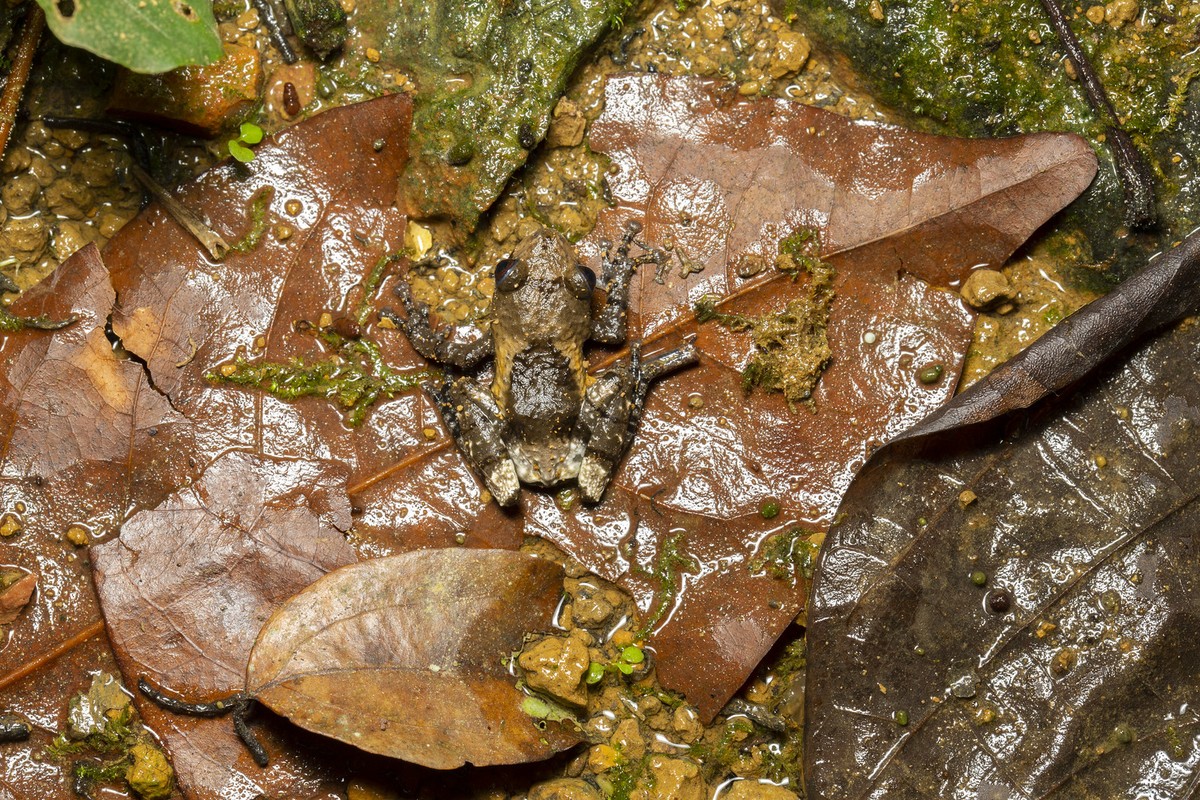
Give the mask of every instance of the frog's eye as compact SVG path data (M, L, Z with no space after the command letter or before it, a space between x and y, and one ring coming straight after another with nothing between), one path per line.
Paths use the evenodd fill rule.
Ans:
M578 264L575 273L567 279L568 286L574 296L580 300L589 300L596 286L596 277L594 272L586 266Z
M497 289L507 292L514 291L524 284L526 276L526 267L520 259L512 258L505 258L498 262L495 268L494 277Z

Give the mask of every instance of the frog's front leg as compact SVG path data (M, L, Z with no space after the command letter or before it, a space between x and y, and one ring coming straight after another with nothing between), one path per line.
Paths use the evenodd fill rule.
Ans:
M414 298L409 283L401 277L395 288L395 293L405 307L406 317L402 318L391 313L386 316L402 328L410 342L420 355L432 361L464 370L472 369L493 353L493 340L490 331L475 339L466 342L453 339L449 328L434 331L430 321L430 308Z
M600 500L620 459L631 442L642 413L650 385L661 376L698 362L698 355L694 344L690 341L680 347L643 360L640 353L640 342L631 346L629 359L615 364L599 376L586 392L578 423L578 433L587 442L577 479L581 495L585 502L595 503Z
M626 226L622 239L614 253L610 246L606 245L603 261L603 278L606 283L606 300L592 324L591 338L598 342L608 344L619 344L625 341L627 333L628 302L632 277L638 266L649 263L661 264L667 256L662 250L651 248L636 238L643 228L638 221L629 221ZM630 256L629 251L634 243L645 251L639 256Z
M494 398L488 390L468 378L459 378L428 390L437 402L443 419L452 436L469 463L501 506L513 506L518 502L520 485L515 466L508 454L503 440L507 424Z

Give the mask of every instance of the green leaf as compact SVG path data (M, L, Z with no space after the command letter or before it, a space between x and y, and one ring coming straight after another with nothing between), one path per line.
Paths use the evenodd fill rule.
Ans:
M599 682L603 679L605 672L605 668L603 664L599 662L591 662L585 676L585 682L589 685L593 685Z
M240 139L244 144L249 145L256 144L262 141L264 133L262 129L257 125L253 123L243 123L240 127Z
M60 40L141 73L165 72L184 65L211 63L221 59L223 51L209 0L56 0L37 0L45 13L48 25Z
M621 660L628 664L634 665L642 663L645 657L643 651L635 645L630 645L623 649L621 656Z
M614 666L620 672L625 675L630 675L633 671L633 666L629 664L622 661L617 661Z
M237 140L232 138L228 143L229 152L233 158L242 163L250 163L254 158L254 152Z

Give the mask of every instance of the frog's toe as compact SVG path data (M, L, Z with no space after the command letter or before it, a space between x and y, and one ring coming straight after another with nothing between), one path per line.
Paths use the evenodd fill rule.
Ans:
M582 498L587 503L597 503L601 498L611 477L612 471L612 462L589 453L582 460L577 477L577 481Z
M487 471L485 482L496 501L500 506L505 507L515 506L518 502L520 490L520 482L513 462L508 459L502 459L495 464Z

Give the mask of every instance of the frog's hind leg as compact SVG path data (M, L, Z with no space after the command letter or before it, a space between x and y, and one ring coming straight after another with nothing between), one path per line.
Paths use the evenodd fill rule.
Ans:
M439 387L428 387L429 392L437 402L442 416L452 436L469 463L480 477L499 505L506 507L516 505L519 498L520 485L515 466L508 454L504 442L505 423L500 410L489 391L468 379L460 378L454 381L447 381Z
M642 413L650 385L661 376L695 363L698 357L694 344L690 341L680 347L643 361L638 343L631 346L630 358L615 365L601 374L587 390L581 411L578 425L587 446L576 478L584 502L597 503L602 496L620 459L631 442Z

